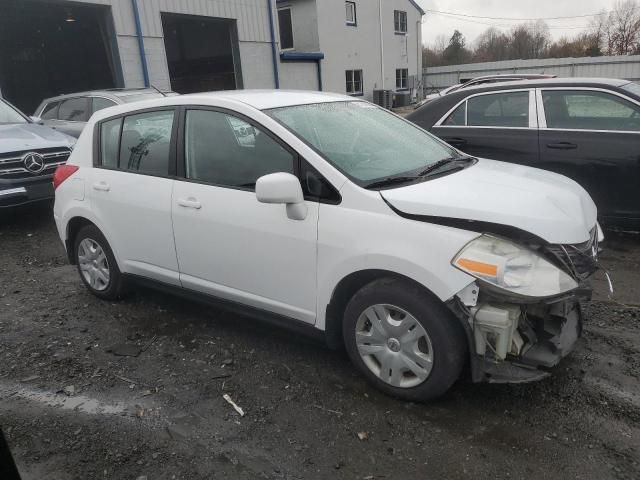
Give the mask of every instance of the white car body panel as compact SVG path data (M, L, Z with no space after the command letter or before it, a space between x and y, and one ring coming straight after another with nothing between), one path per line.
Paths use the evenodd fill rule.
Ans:
M305 220L292 220L287 217L284 205L259 203L254 192L176 180L172 205L176 247L182 285L193 290L264 309L309 323L315 323L316 299L316 260L318 217L318 202L307 202L308 211ZM180 205L181 198L199 202L200 208L188 208Z
M259 109L314 103L355 100L348 96L309 92L239 91L179 96L116 106L96 113L89 121L67 163L82 167L56 189L55 217L61 240L66 241L69 221L78 215L96 224L109 242L121 270L264 309L325 328L325 311L338 283L348 275L365 269L387 270L413 279L445 301L474 281L471 276L451 266L452 257L479 233L402 218L385 201L407 214L472 219L515 226L555 243L569 244L585 241L596 222L595 206L586 193L572 180L536 169L483 160L466 170L418 184L379 192L363 189L350 181L299 138ZM277 136L313 166L340 192L343 201L338 205L307 202L308 214L304 221L288 219L284 205L260 204L252 192L196 183L92 168L94 124L105 118L149 108L173 105L198 105L227 109L251 118ZM177 200L194 195L202 205L202 209L178 209ZM92 184L105 180L110 186L109 192L95 191ZM78 195L80 183L85 194Z
M596 225L597 208L586 191L574 181L561 175L539 169L491 160L481 159L476 165L459 172L418 184L383 191L382 195L388 202L400 211L408 214L482 221L512 226L531 233L551 243L564 244L574 244L587 241L590 237L589 232Z
M121 272L147 277L173 285L180 285L171 218L171 198L174 180L146 175L139 175L108 169L94 168L89 178L87 188L90 198L91 208L96 216L101 219L105 230L111 233L111 249L119 252ZM109 188L108 192L100 189L105 187Z

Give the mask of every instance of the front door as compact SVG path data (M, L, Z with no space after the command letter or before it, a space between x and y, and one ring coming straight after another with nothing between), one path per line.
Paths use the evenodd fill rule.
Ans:
M472 95L457 107L452 113L432 127L432 132L454 147L472 156L497 160L513 163L535 166L538 160L538 137L534 97L534 92L527 90L512 91Z
M539 106L544 115L539 137L541 155L540 167L566 175L580 183L589 193L598 207L599 215L603 221L621 226L637 227L640 223L640 129L640 106L616 94L600 90L578 89L550 89L539 92Z
M89 193L92 209L98 219L102 222L99 226L106 236L124 272L151 278L168 284L179 285L178 271L171 220L171 195L174 181L170 176L174 159L171 146L176 133L173 109L150 111L107 120L99 124L99 165L92 169Z
M311 323L315 321L316 299L316 265L318 202L307 201L308 213L304 220L293 220L287 217L285 206L259 203L254 192L256 180L263 175L278 172L294 173L297 156L258 127L233 114L207 109L186 109L184 125L184 144L179 147L184 179L176 182L173 194L172 209L174 232L182 285L187 288Z

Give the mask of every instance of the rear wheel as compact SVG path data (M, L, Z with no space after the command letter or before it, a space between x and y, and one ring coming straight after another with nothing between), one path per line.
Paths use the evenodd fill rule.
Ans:
M373 281L356 293L346 307L343 324L343 334L347 351L352 361L375 386L387 394L413 401L423 401L435 398L445 393L458 378L465 362L468 351L463 331L457 320L440 301L417 286L405 281L390 278Z
M111 249L103 234L93 225L87 225L78 232L74 244L74 253L77 266L81 279L90 292L100 298L113 300L121 297L124 292L124 279L118 267Z

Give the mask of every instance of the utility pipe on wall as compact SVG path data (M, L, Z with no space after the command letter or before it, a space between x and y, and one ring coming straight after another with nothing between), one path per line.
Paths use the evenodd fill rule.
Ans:
M270 32L272 52L273 71L274 71L275 88L278 89L280 88L279 76L278 67L278 60L276 44L275 32L273 12L273 0L267 0L267 4L269 15Z
M382 0L379 0L379 9L380 31L380 48L381 70L381 83L382 81L381 87L384 91L385 87L385 79L384 56L384 49L383 26L383 19L382 4Z
M147 62L144 44L144 39L141 25L139 12L137 0L131 0L134 17L136 32L138 43L140 55L140 59L142 68L144 83L144 87L149 87L150 83Z

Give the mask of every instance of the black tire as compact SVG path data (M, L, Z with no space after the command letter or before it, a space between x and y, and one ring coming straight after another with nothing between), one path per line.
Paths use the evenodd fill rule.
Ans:
M74 240L74 259L81 279L88 290L94 295L99 298L107 300L116 300L122 298L126 291L126 284L123 276L119 269L111 248L106 239L99 229L93 225L88 225L81 228ZM104 252L107 259L109 270L109 281L106 288L102 290L95 289L88 283L83 274L80 267L79 254L79 247L81 242L86 239L89 239L98 244Z
M443 303L433 295L411 282L393 278L383 278L366 285L355 294L346 307L343 320L343 336L346 350L352 362L376 388L389 395L411 401L428 401L443 395L459 377L468 357L468 348L465 334L459 322ZM365 363L360 355L356 342L356 327L359 318L366 309L377 304L387 304L399 307L412 315L423 327L431 340L433 360L432 369L427 378L419 385L407 388L393 386L379 378Z

